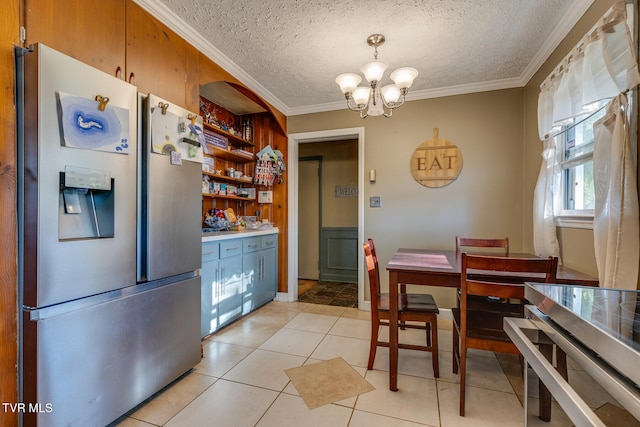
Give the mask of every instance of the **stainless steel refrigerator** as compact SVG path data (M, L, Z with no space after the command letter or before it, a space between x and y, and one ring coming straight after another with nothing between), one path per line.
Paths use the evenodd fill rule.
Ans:
M19 368L22 424L45 426L105 426L195 366L200 361L200 278L196 271L200 266L201 165L192 161L172 162L170 153L150 153L144 117L147 112L137 104L146 97L138 94L133 86L41 44L33 47L32 52L17 48L19 187L19 300L21 307Z

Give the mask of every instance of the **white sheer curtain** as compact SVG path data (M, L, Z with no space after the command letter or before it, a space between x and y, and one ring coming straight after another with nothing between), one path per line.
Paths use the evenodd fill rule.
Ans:
M548 144L563 126L575 118L590 113L597 102L614 98L608 108L607 116L594 126L597 134L594 146L594 170L601 167L596 184L596 206L594 218L594 235L596 254L601 286L636 289L637 285L639 231L638 226L638 197L635 182L636 173L629 150L631 142L626 119L626 98L623 94L640 83L640 75L630 32L626 20L626 4L623 0L615 5L600 19L598 23L564 59L541 85L538 107L538 126L540 139L545 141L545 153ZM534 248L536 253L542 255L555 255L549 251L558 249L556 234L549 231L548 211L553 212L554 196L534 196L534 230L541 230L541 236L534 237ZM546 173L541 172L536 190L549 187L550 176L560 179L559 160L555 160L558 168L546 167ZM544 153L543 167L548 159ZM606 180L603 173L611 174ZM621 262L630 266L622 268Z
M542 155L543 159L540 170L538 179L534 193L534 220L533 229L535 254L539 256L560 256L559 244L557 240L554 213L554 208L557 204L557 200L560 195L561 174L558 156L560 154L557 149L555 137L551 137L544 142L544 149Z
M595 252L601 287L635 290L637 286L638 272L638 262L640 255L640 226L635 167L632 152L630 133L626 115L627 99L626 94L620 94L609 103L606 115L594 124L595 137L594 148L594 174L595 196L594 235Z

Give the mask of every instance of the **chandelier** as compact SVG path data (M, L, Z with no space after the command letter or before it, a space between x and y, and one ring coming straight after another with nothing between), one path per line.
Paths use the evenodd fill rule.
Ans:
M360 75L353 73L345 73L338 76L335 80L346 98L348 108L353 111L359 112L361 118L383 115L387 118L391 116L394 109L398 108L404 104L405 97L414 80L418 74L418 70L410 67L405 67L397 69L391 73L390 77L394 84L387 85L380 88L379 84L389 64L377 60L378 52L377 48L386 42L383 34L372 34L367 39L368 46L374 47L374 60L363 64L360 68L370 86L358 86L362 80Z

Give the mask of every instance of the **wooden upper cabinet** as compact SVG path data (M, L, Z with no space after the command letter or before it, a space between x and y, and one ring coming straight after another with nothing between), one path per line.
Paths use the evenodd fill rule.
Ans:
M191 46L166 26L131 0L127 0L126 21L126 80L136 85L140 92L153 94L182 107L186 107L187 65L187 51L190 57L195 56L190 51Z
M185 108L190 111L198 113L200 108L199 101L200 84L199 81L199 61L200 53L196 48L189 44L186 45L186 85L185 92L186 100Z
M26 39L25 46L37 43L41 43L103 71L114 76L119 66L124 72L125 62L125 0L111 0L93 1L67 0L63 2L52 0L25 0L25 12L24 25L26 29Z

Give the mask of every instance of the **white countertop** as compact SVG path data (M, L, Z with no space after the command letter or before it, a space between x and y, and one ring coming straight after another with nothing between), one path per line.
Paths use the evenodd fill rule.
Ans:
M280 233L278 227L273 227L273 228L262 230L231 231L207 232L202 234L202 242L218 241L239 238L258 236Z

